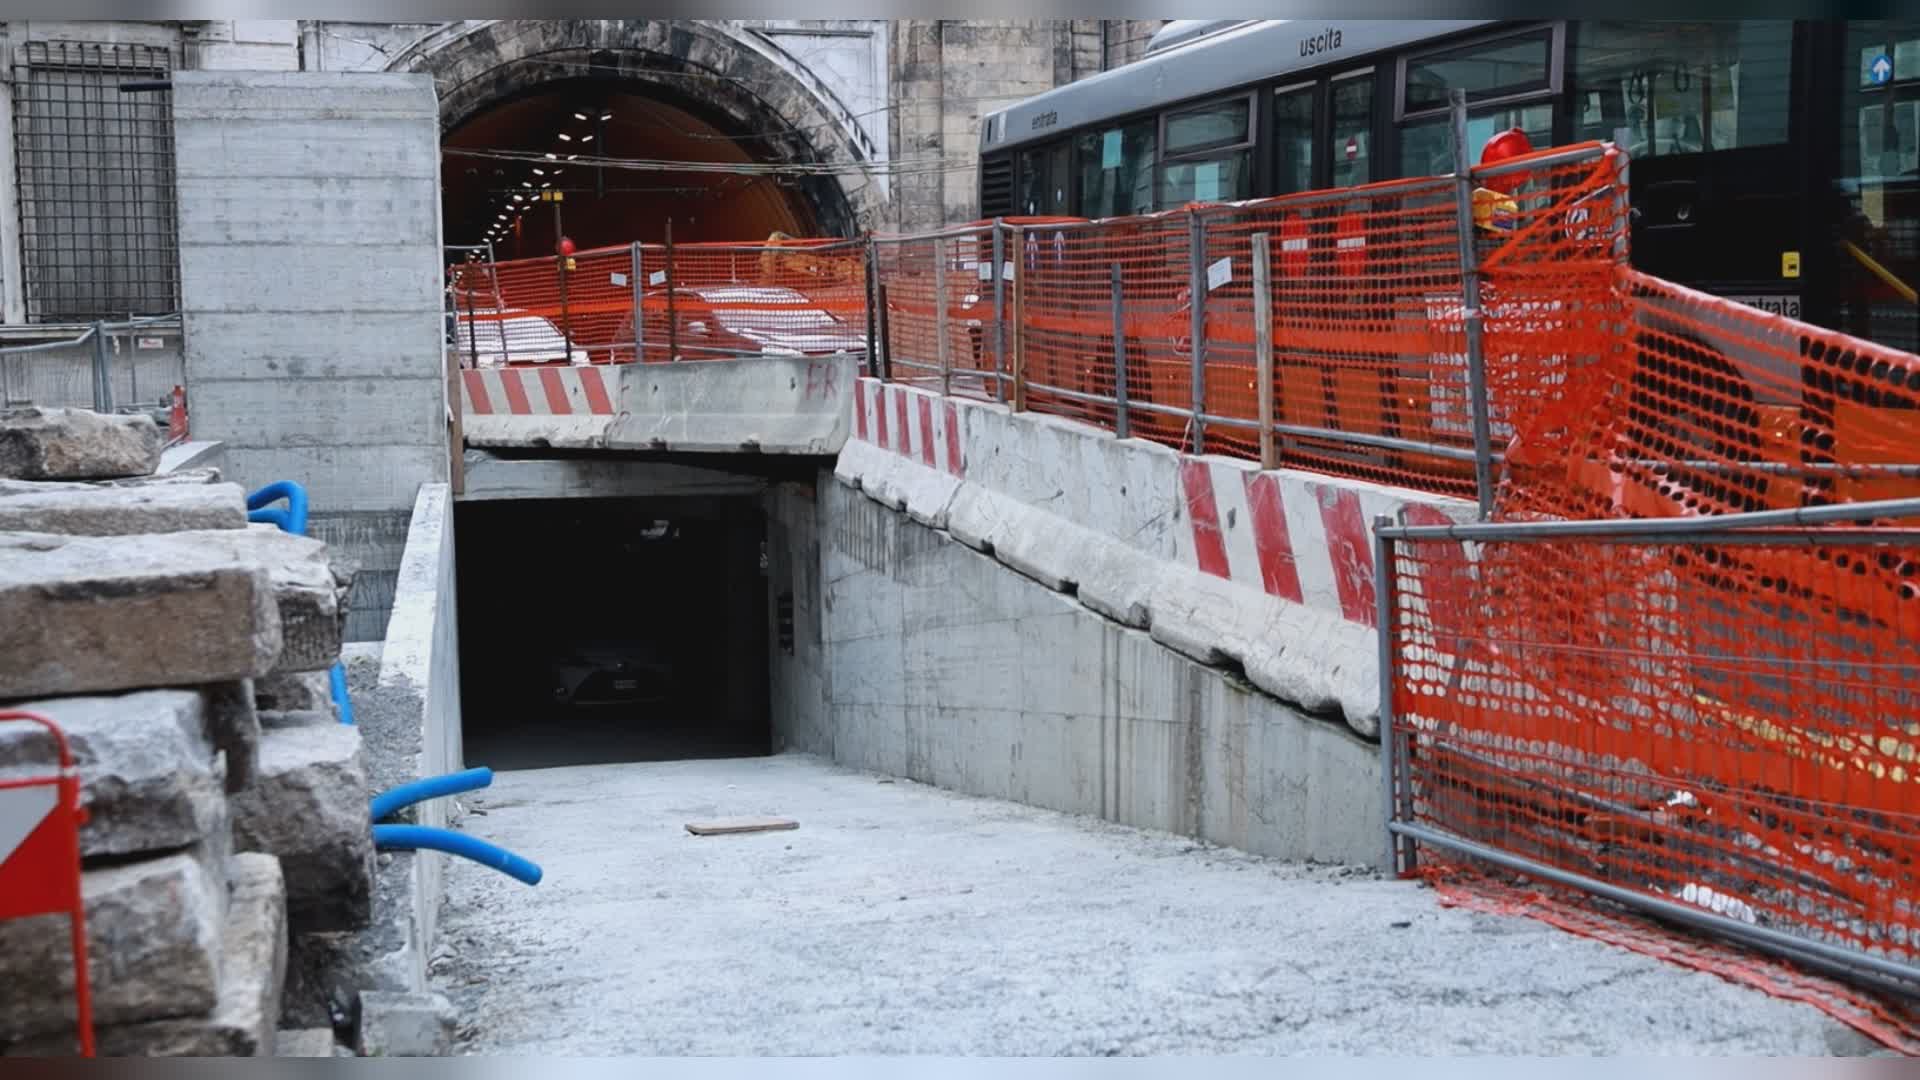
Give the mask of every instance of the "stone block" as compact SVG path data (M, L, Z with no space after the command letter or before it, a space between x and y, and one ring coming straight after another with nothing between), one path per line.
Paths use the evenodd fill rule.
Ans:
M254 692L257 706L262 712L329 711L333 708L330 674L327 670L270 675L254 682Z
M208 537L248 537L252 530L218 530L130 537L66 537L29 533L0 533L0 698L56 696L148 687L190 685L253 677L273 670L283 649L274 578L260 561L209 543Z
M369 813L369 791L360 731L315 713L315 722L282 727L269 722L262 734L257 771L251 787L233 797L234 839L239 850L266 852L278 856L286 877L290 923L300 932L362 928L370 920L374 859Z
M226 766L226 793L233 794L250 785L255 772L261 728L256 705L255 682L250 679L206 685L202 690L206 701L208 733L215 750L224 754Z
M284 1029L277 1032L275 1056L286 1057L328 1058L335 1056L336 1043L334 1033L330 1028L308 1028L304 1029Z
M146 415L106 415L80 409L28 407L0 410L0 477L28 480L83 480L149 475L157 469L164 441L159 427Z
M215 751L208 734L204 699L199 692L159 689L114 696L76 697L23 703L17 707L42 714L61 726L82 778L82 803L89 815L79 834L83 857L116 856L176 850L203 842L226 818L222 780L215 766ZM57 757L51 736L35 724L0 723L0 781L50 772Z
M344 637L348 595L351 590L354 568L348 560L332 555L322 541L287 533L272 525L257 524L242 530L221 530L174 534L207 550L258 563L268 570L281 626L281 650L270 671L279 673L326 670L337 660Z
M221 934L227 905L226 886L202 852L185 852L86 872L83 885L94 1019L97 1027L209 1013L219 1001ZM58 914L0 921L0 1041L73 1030L73 984L68 918Z
M451 1048L455 1018L453 1007L445 996L437 993L400 993L380 991L364 991L360 995L355 1047L361 1057L418 1057L445 1056Z
M284 882L276 859L262 854L240 854L231 859L229 904L221 941L218 1001L208 1014L137 1023L101 1026L96 1029L97 1052L104 1057L140 1056L245 1057L276 1055L276 1033L287 954ZM44 1036L9 1046L9 1056L47 1056L61 1053L62 1044L56 1037Z
M172 484L125 488L105 487L0 497L0 531L33 532L83 536L111 536L213 529L242 529L248 525L244 491L236 484Z

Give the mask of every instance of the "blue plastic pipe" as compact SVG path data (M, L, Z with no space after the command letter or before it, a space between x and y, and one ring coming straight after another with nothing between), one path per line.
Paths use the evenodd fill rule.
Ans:
M307 534L308 516L308 499L303 485L290 481L277 481L249 494L246 500L249 522L272 524L287 532L303 536ZM338 709L341 724L351 726L355 723L344 663L337 661L329 673L331 696ZM285 509L269 506L284 498L288 504Z
M308 501L306 490L297 483L282 480L272 483L250 494L246 501L250 521L276 524L285 531L305 536L307 531ZM268 509L271 504L284 498L288 504L286 510Z
M379 850L433 850L463 857L494 869L529 885L537 885L543 876L541 868L527 859L475 837L449 830L417 825L373 825L372 830L375 847Z
M406 807L430 799L488 787L493 779L492 769L484 767L476 767L459 772L421 779L394 788L375 797L370 804L371 821L378 822Z
M350 696L347 684L346 670L342 661L337 661L330 673L331 696L338 706L340 721L343 725L352 726L355 722Z

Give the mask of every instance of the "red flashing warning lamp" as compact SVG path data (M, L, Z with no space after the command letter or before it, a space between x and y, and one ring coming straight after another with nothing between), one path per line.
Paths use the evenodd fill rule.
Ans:
M558 241L557 252L562 256L572 256L576 251L574 243L570 238L564 236Z

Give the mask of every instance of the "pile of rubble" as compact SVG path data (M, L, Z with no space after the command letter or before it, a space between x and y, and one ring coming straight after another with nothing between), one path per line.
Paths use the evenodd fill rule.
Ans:
M106 416L78 410L24 409L0 412L0 706L43 713L65 731L79 767L88 819L80 830L93 1005L99 1052L108 1055L275 1055L290 933L352 931L370 922L374 871L366 765L358 729L338 722L327 674L340 655L351 570L334 562L322 543L247 520L244 491L209 468L159 474L161 432L146 416ZM8 1055L68 1054L74 1049L74 1003L65 916L0 921L0 1045ZM0 779L49 774L56 759L50 738L31 724L0 724ZM332 1034L301 1033L307 1053L332 1053Z

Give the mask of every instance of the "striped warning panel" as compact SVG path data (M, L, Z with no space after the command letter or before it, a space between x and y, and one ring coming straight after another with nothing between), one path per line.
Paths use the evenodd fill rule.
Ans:
M467 416L612 416L615 410L606 375L596 366L551 365L468 369L462 370L463 402Z
M1414 499L1390 489L1280 471L1263 472L1249 464L1210 458L1182 457L1179 472L1183 509L1189 528L1176 532L1176 546L1182 564L1279 598L1314 607L1362 625L1376 625L1371 524L1375 516L1404 514L1410 525L1471 519L1471 505L1435 497Z
M854 437L923 465L958 477L966 475L959 410L954 401L931 392L865 377L859 381L854 398Z

